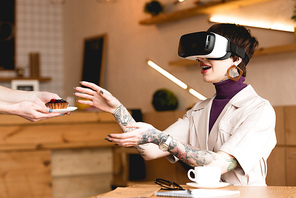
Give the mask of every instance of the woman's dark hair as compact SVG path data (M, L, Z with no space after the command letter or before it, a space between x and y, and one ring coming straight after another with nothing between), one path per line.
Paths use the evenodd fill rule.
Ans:
M252 55L253 56L255 49L259 44L259 43L256 38L251 35L250 30L241 25L233 24L222 23L218 23L211 26L207 31L208 32L213 32L230 39L231 41L244 49L248 55L251 60ZM243 75L245 78L246 74L246 66L244 62L241 62L238 66L243 72ZM239 57L238 56L233 54L232 56L231 56L235 62Z

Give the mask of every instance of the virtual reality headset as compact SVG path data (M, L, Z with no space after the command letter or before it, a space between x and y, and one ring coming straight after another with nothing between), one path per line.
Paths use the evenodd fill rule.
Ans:
M215 60L223 60L228 58L232 55L236 55L242 58L243 62L247 65L249 61L249 57L243 48L240 47L227 38L212 32L208 32L202 31L204 32L197 32L183 35L180 39L178 50L178 55L184 58L193 60L197 60L197 58L205 58Z

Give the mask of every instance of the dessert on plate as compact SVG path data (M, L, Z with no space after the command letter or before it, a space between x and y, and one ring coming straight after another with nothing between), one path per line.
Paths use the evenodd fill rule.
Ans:
M66 109L68 106L68 102L62 99L51 99L50 102L46 103L45 105L50 108L53 109Z

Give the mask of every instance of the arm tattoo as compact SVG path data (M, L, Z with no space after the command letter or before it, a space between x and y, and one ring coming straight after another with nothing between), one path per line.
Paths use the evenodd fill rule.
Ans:
M141 139L139 139L138 144L150 143L154 143L158 145L160 144L158 143L165 142L167 140L168 136L167 134L161 132L154 128L151 128L150 130L149 128L145 134L144 133Z
M216 157L214 152L198 149L180 142L173 140L170 145L169 152L174 155L182 161L191 166L204 166L209 164L214 160L216 160Z
M128 132L133 130L133 128L127 128L123 126L125 126L129 123L133 123L136 122L126 108L121 104L114 112L113 115L124 133ZM139 145L135 147L141 156L145 156L145 145Z
M165 134L160 132L154 128L152 128L147 131L138 142L137 150L141 156L146 156L145 151L145 147L148 146L146 143L152 143L159 144L161 142L165 142L168 136Z
M203 150L195 148L190 145L182 143L174 139L173 139L171 143L169 148L169 152L178 158L182 161L191 166L203 166L207 165L216 160L218 160L219 156L215 153L211 151ZM232 170L238 166L238 163L236 159L232 157L232 158L225 159L228 164L227 171L228 171Z
M121 104L114 112L113 114L117 122L120 126L122 128L123 132L128 132L134 129L131 128L128 129L122 126L126 126L129 122L130 123L136 122L135 121L126 108Z
M238 163L236 159L234 158L230 158L232 159L228 159L225 161L229 162L229 166L227 167L227 171L228 171L232 170L238 166Z

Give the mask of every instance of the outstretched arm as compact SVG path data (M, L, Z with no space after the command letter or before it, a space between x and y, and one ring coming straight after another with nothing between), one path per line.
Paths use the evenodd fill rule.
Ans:
M92 83L82 82L81 84L90 88L75 87L78 92L75 93L76 96L88 99L90 101L79 100L80 103L91 105L103 111L112 113L124 133L122 134L110 134L107 139L119 145L119 146L130 147L134 146L143 157L148 160L163 157L172 154L184 162L191 166L220 166L223 173L233 169L237 166L237 162L234 157L231 156L226 153L219 151L217 153L209 151L202 150L183 143L175 139L171 141L168 152L164 152L157 148L159 144L166 141L168 137L168 135L156 129L151 125L144 123L136 123L128 111L112 94Z
M192 167L197 166L217 166L221 167L222 174L231 170L237 167L238 163L236 159L232 156L226 153L221 151L215 152L199 149L187 144L183 143L178 140L173 138L169 146L168 152L163 152L158 149L158 151L155 149L151 151L151 147L145 147L145 145L152 145L147 143L152 143L158 145L162 142L166 142L168 135L161 132L156 129L152 126L148 124L144 123L132 123L127 126L129 128L133 128L134 130L128 133L124 134L112 134L107 138L111 141L121 146L127 147L140 145L143 150L144 158L147 159L152 159L164 156L170 153L179 159Z
M82 81L81 85L86 87L76 87L75 90L76 90L75 95L80 98L89 99L87 100L78 100L79 103L84 104L90 105L100 110L105 112L112 113L123 132L125 134L134 130L134 128L128 127L126 126L131 123L136 123L135 121L127 109L109 92L93 83ZM135 147L139 153L146 159L150 159L159 157L164 156L170 154L160 151L156 145L152 144L144 144L140 145L136 144L130 145ZM129 133L129 135L134 135L133 139L137 139L137 134ZM154 153L152 158L150 153ZM127 146L129 145L124 145Z
M217 166L221 167L222 174L231 170L237 167L238 163L236 159L232 156L224 152L220 151L216 152L199 149L187 144L185 144L177 140L173 139L173 140L170 145L169 149L170 153L174 155L179 159L189 165L194 167L195 166Z
M130 114L126 108L109 92L93 83L83 81L82 80L81 85L86 87L77 87L74 89L78 92L75 92L75 96L86 99L88 100L83 100L79 99L78 102L82 104L86 104L94 107L102 111L107 112L113 114L113 115L121 128L123 132L127 132L132 129L128 129L125 127L127 123L134 122L136 122L135 121Z
M51 113L51 109L47 108L45 105L45 103L50 101L50 99L55 98L61 98L56 94L48 92L31 91L27 91L15 90L0 86L0 113L17 115L28 120L33 122L50 118L55 117L60 115L60 113Z

